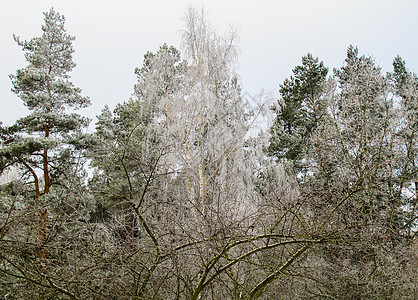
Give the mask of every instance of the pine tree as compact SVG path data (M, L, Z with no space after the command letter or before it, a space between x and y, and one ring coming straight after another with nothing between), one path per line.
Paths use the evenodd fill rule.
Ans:
M81 96L81 90L72 84L69 73L75 66L72 58L74 37L66 33L65 26L65 18L53 9L45 13L44 24L42 28L42 35L27 41L21 41L16 35L14 38L18 45L22 47L28 65L24 68L17 70L16 75L10 75L13 86L12 90L24 103L31 112L28 116L18 119L14 125L1 128L0 167L2 171L12 165L18 165L21 169L23 174L27 174L28 179L27 184L33 185L33 196L38 204L42 202L42 196L48 195L54 185L65 186L64 177L72 177L68 174L76 166L74 147L83 130L88 124L88 119L74 113L66 111L87 107L90 103L89 98ZM39 232L40 256L40 270L45 273L46 255L45 247L47 230L47 209L48 203L42 203L40 211Z
M93 136L94 144L88 151L94 172L89 184L96 202L96 210L91 213L91 222L105 226L115 237L106 245L106 251L119 256L124 255L129 256L139 248L143 251L133 259L128 258L126 264L132 270L136 270L144 275L131 278L129 273L123 267L111 273L116 277L123 276L126 286L125 293L131 295L143 295L148 287L155 268L161 263L160 248L170 236L158 234L169 229L168 216L172 211L163 211L170 201L166 197L164 186L170 185L172 169L168 157L172 151L172 140L166 137L170 120L169 113L162 104L162 99L171 97L178 90L183 79L186 65L180 57L180 53L175 47L164 44L156 53L149 52L145 54L142 66L134 69L138 79L131 99L119 105L112 112L107 106L103 109L96 124L96 131Z
M403 171L400 182L401 187L403 187L403 192L407 199L406 207L409 207L409 217L410 221L407 225L408 231L408 236L412 238L416 234L416 230L418 222L418 178L417 174L418 160L418 145L417 141L418 133L418 78L416 74L408 71L404 60L398 55L393 62L394 69L392 77L396 95L400 97L401 119L401 125L398 134L401 146L400 147L403 158L401 162Z
M168 153L169 147L163 142L164 129L169 121L161 105L161 98L170 97L179 87L179 82L183 76L185 65L180 58L179 52L174 46L169 47L164 44L156 53L148 52L144 57L143 66L135 70L138 80L134 87L133 97L128 101L118 105L112 113L108 107L104 108L99 116L96 125L96 131L94 135L95 145L90 148L91 166L95 168L95 173L90 183L101 205L108 207L112 204L103 202L115 202L126 201L139 205L137 197L144 192L144 183L155 170L156 164L163 153ZM101 185L102 181L108 182L105 186ZM137 172L139 167L142 172Z
M280 85L280 94L281 98L277 109L275 109L277 115L275 121L270 130L271 134L270 144L268 150L270 155L279 159L286 159L292 161L298 166L305 150L306 144L309 137L320 121L324 113L323 93L323 89L328 71L323 62L309 54L302 57L302 65L296 66L293 70L293 74Z
M310 175L301 187L305 207L309 207L318 231L329 232L330 240L318 252L323 260L323 266L311 275L320 285L313 284L308 288L313 294L325 291L334 297L364 298L371 299L397 297L402 298L410 292L411 286L392 278L401 278L402 268L401 260L410 266L411 260L404 254L409 252L405 237L406 227L410 221L405 213L408 206L405 189L413 177L412 163L399 136L405 126L402 122L403 108L396 102L395 91L390 82L391 74L384 74L371 56L359 56L357 47L349 46L344 66L335 71L334 82L327 97L326 115L309 140L311 150L303 156L312 167ZM400 75L394 77L402 79L402 71Z

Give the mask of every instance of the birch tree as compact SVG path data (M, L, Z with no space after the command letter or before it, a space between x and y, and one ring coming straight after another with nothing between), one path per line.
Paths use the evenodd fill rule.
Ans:
M245 135L254 121L241 98L238 77L234 69L237 49L235 32L221 37L208 23L204 12L192 8L186 13L183 46L186 61L179 60L178 50L163 45L157 53L147 53L142 67L136 69L138 79L132 100L118 107L112 115L106 108L100 116L97 128L98 147L92 152L93 164L98 169L91 186L101 201L105 201L109 212L132 212L137 223L129 248L121 251L128 262L118 269L112 269L115 278L124 278L125 291L133 296L150 297L185 297L195 299L202 297L222 298L258 295L277 277L278 272L287 269L306 249L301 250L307 244L314 244L321 240L297 235L283 224L287 231L279 226L265 226L264 222L277 212L273 210L266 217L258 203L260 196L253 186L255 169L260 158L254 156L250 139ZM269 277L268 272L272 267L265 262L276 253L266 253L277 248L289 249L282 251L277 275ZM101 221L113 231L116 226L114 220ZM109 293L118 288L114 283L105 290ZM253 267L252 262L263 265L263 270ZM123 210L113 208L129 203Z

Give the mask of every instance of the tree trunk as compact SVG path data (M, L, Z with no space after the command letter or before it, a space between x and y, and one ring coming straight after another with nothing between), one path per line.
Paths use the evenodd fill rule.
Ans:
M44 194L48 194L50 189L50 180L48 162L48 150L46 146L44 146L43 160L43 164L44 182L45 183L44 190ZM49 137L50 127L51 126L47 125L45 127L45 139L48 139Z
M40 269L41 273L45 273L46 269L46 250L45 246L47 233L47 225L48 213L46 208L41 208L40 212L39 225L39 236L40 250L39 254L40 262ZM50 188L50 180L48 164L48 150L46 146L44 146L43 159L44 186L44 195L49 194ZM45 138L49 138L50 127L47 124L45 127Z

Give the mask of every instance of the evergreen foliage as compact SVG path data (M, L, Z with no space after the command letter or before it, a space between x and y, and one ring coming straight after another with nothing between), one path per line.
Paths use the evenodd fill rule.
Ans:
M23 49L28 65L11 76L13 90L31 112L11 126L0 126L0 294L5 299L286 299L414 299L417 295L417 252L418 200L417 157L418 77L407 69L405 61L399 56L393 60L393 72L383 73L372 56L360 55L357 48L349 46L343 66L330 75L324 64L310 54L302 57L302 62L280 86L280 99L274 111L275 121L269 131L251 137L247 135L259 114L251 112L242 98L239 76L235 71L238 50L235 30L220 36L208 22L204 11L191 6L186 14L182 50L164 44L155 53L147 52L140 67L134 69L137 79L131 98L112 110L106 105L98 116L94 133L84 134L89 121L74 111L91 103L70 80L74 38L64 30L65 19L53 9L46 13L42 36L27 41L15 40Z
M275 111L276 111L276 119L271 129L271 136L268 151L270 155L275 157L280 160L285 159L292 161L298 166L300 165L303 151L310 136L322 118L325 112L325 107L323 100L324 87L328 70L318 58L314 58L309 52L307 55L302 57L302 65L296 66L293 70L293 75L282 83L279 90L281 98Z

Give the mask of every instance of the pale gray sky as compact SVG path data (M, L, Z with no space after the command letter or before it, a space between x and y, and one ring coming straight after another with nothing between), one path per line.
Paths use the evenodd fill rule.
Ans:
M238 72L241 76L243 90L255 94L262 89L277 91L278 84L291 74L292 68L300 63L301 57L309 52L318 57L331 69L342 65L349 43L358 46L360 53L372 55L385 71L389 71L394 57L398 54L402 56L411 70L418 71L418 1L410 0L387 1L383 0L352 0L348 1L326 0L261 0L257 1L217 0L208 2L184 0L179 1L159 0L147 1L120 0L116 1L92 0L37 0L2 0L0 15L0 43L2 51L0 57L0 121L8 125L27 113L21 101L10 91L11 83L8 75L26 65L21 49L13 42L12 33L27 39L40 35L43 22L43 13L53 7L66 17L67 32L76 37L74 61L78 64L72 73L72 81L83 90L83 94L91 98L92 106L81 113L94 119L106 103L111 107L130 98L135 80L133 69L141 64L146 51L156 51L163 42L180 48L181 32L183 28L182 17L189 4L203 5L207 9L209 21L222 33L231 23L239 29L241 53Z

